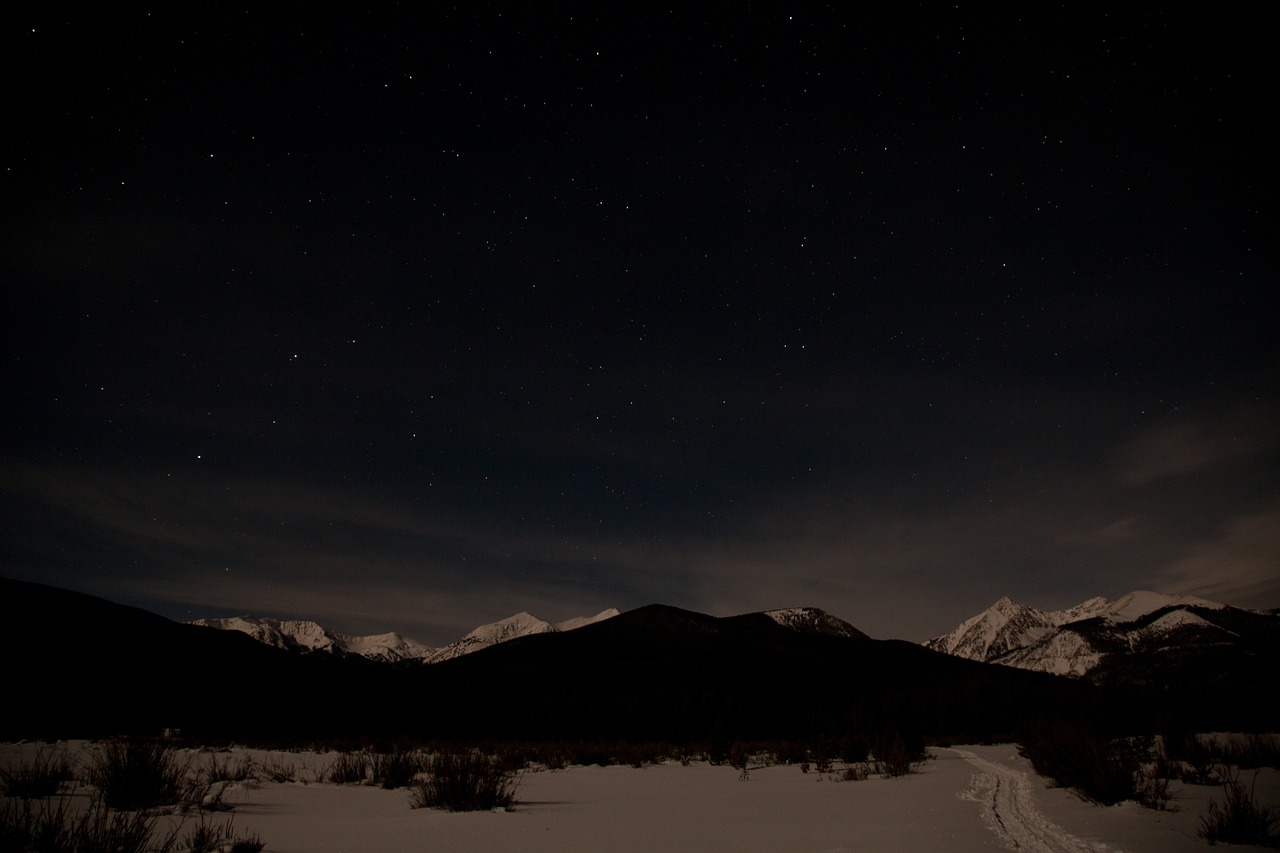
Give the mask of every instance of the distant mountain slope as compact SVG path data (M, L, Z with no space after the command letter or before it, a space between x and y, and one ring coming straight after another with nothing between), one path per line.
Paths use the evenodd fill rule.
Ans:
M863 638L867 636L848 623L817 608L809 607L800 607L765 611L764 615L772 619L780 625L796 630L852 638Z
M555 633L571 631L615 617L620 613L617 609L609 608L592 616L586 617L577 617L554 624L546 622L526 612L521 612L505 619L477 627L458 640L424 657L425 663L437 663L522 637L546 633Z
M618 615L618 610L611 608L589 617L578 617L555 624L548 623L525 612L478 627L456 641L437 650L406 638L395 632L363 636L344 635L307 620L284 620L243 616L218 619L197 619L188 624L243 633L269 646L296 653L325 653L340 656L353 655L382 662L416 661L436 663L516 638L533 634L571 630Z
M1089 679L1099 683L1151 680L1150 673L1161 672L1180 678L1192 670L1191 661L1200 661L1193 669L1203 674L1215 666L1222 672L1248 671L1274 661L1280 630L1280 620L1273 615L1252 612L1199 598L1138 590L1112 602L1098 597L1066 610L1046 612L1002 598L983 612L963 622L948 634L926 641L925 647L966 658L1025 669ZM1183 661L1178 674L1172 670L1169 660Z
M555 627L562 632L574 630L619 615L619 611L615 608L608 608L592 616L584 617L577 617L557 623Z
M351 636L329 630L312 621L246 617L232 617L220 619L197 619L188 624L227 630L239 631L263 643L283 650L308 653L321 652L343 655L356 655L373 660L393 662L403 660L424 659L436 650L393 632L363 636Z
M1007 597L1002 597L985 611L964 621L950 633L925 642L925 647L973 660L994 661L1017 650L1025 648L1041 640L1063 625L1100 614L1111 604L1104 598L1094 598L1067 610L1046 612L1013 601Z

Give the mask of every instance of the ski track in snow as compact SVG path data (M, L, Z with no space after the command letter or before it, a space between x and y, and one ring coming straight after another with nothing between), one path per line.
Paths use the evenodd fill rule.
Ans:
M959 795L962 799L974 801L981 805L982 820L1004 845L1012 849L1034 851L1038 853L1098 853L1117 849L1074 836L1053 822L1036 808L1027 774L985 759L967 750L951 748L951 752L958 754L980 771L973 776L970 788Z

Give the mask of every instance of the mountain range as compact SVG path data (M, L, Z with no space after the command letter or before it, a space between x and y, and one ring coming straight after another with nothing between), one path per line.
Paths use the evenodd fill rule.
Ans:
M1241 628L1264 632L1278 623L1275 618L1199 598L1137 590L1113 601L1098 596L1063 610L1043 611L1004 597L944 635L924 642L926 648L969 659L1076 678L1110 670L1103 663L1110 658L1112 664L1151 650L1238 645ZM524 612L478 627L443 648L432 648L392 632L363 636L344 635L311 621L248 617L194 620L190 624L244 633L263 643L287 651L363 657L373 661L437 663L522 637L570 631L617 616L620 611L611 608L591 616L550 623ZM857 628L817 608L803 607L762 612L778 624L796 630L854 638L866 638Z
M443 647L433 648L406 638L396 632L358 636L342 634L308 620L285 620L247 616L191 620L187 624L224 630L238 631L274 648L306 654L318 652L341 656L353 655L380 662L416 661L429 664L451 659L524 636L570 631L617 616L620 612L615 608L608 608L592 616L572 618L558 623L550 623L524 612L476 628L457 640ZM798 630L848 637L866 637L853 626L817 608L800 607L767 611L763 613L780 625Z
M542 633L569 631L618 615L617 609L609 608L593 616L575 618L554 624L543 621L525 612L478 627L452 643L437 649L406 638L396 632L359 636L348 635L328 629L310 620L285 620L245 616L226 618L192 620L188 624L225 630L238 631L275 648L307 654L319 652L340 656L357 656L380 662L416 661L424 663L436 663L519 637Z
M1213 668L1250 671L1271 665L1280 641L1280 619L1275 614L1246 610L1199 598L1137 590L1114 601L1096 597L1064 610L1044 611L1003 598L948 633L924 642L927 648L973 660L1090 680L1099 683L1120 681L1127 683L1160 678L1172 668L1210 672Z
M187 624L243 633L264 644L287 651L303 653L319 652L342 656L356 655L377 661L392 662L410 659L421 659L433 653L434 649L406 638L395 632L361 636L352 636L330 630L313 621L303 620L286 620L242 616L238 617L193 620Z
M973 660L899 640L876 640L817 608L792 608L720 618L655 603L567 630L527 631L545 624L531 617L502 621L519 636L483 645L479 641L507 636L503 628L478 630L476 649L423 666L420 659L366 659L351 642L344 653L316 653L342 639L311 630L298 632L311 646L281 647L242 632L181 623L91 596L31 583L0 579L0 659L13 700L0 717L0 737L52 737L151 734L178 727L190 736L309 743L337 738L641 740L730 743L735 739L835 739L900 733L914 738L986 739L1009 736L1044 715L1104 715L1118 726L1149 723L1153 716L1202 730L1272 725L1278 704L1276 635L1254 622L1279 618L1233 609L1188 605L1188 615L1222 618L1211 630L1188 621L1179 630L1199 630L1206 640L1234 634L1242 642L1208 644L1207 651L1167 654L1134 670L1112 666L1110 678L1093 678L1115 653L1081 679ZM1176 608L1146 608L1134 602L1087 608L1078 619L1040 630L1036 642L1064 629L1084 631L1086 622L1164 629Z

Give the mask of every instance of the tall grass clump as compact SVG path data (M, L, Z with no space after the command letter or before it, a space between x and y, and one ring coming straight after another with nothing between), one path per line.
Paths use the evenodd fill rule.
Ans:
M234 829L233 820L229 819L220 825L208 821L202 816L201 821L188 832L180 848L188 853L258 853L265 848L265 843L256 835L240 839Z
M340 752L335 760L322 775L322 781L334 784L365 784L368 780L371 767L371 760L369 754L363 751Z
M1255 798L1252 784L1247 790L1239 778L1239 770L1225 766L1218 771L1223 781L1224 800L1220 806L1216 800L1210 800L1208 812L1200 818L1201 827L1196 834L1213 845L1220 841L1230 844L1245 844L1276 847L1280 847L1280 813L1277 809L1260 805Z
M45 750L41 748L31 760L23 762L12 768L0 768L0 791L7 797L22 799L35 799L51 797L58 793L62 783L72 778L72 764L66 754L59 750Z
M428 758L425 765L426 778L416 783L412 790L411 808L432 808L456 812L490 810L499 807L510 809L515 803L517 777L496 758L476 751L439 753Z
M220 761L217 754L210 754L207 761L199 770L199 776L202 783L208 785L220 782L242 782L251 779L254 774L254 764L247 755L242 755L237 759L228 754Z
M196 762L192 766L193 771L185 800L189 804L195 805L203 811L229 811L235 806L225 799L235 785L254 778L254 765L247 755L237 760L228 755L220 762L217 755L210 755L208 761L203 763Z
M175 849L177 838L175 831L159 839L152 838L156 817L139 811L114 811L99 798L95 798L83 809L69 807L66 799L36 803L30 800L7 800L0 810L0 850L30 853L166 853Z
M110 741L102 746L89 765L88 781L97 788L105 805L111 809L125 811L147 809L184 802L191 797L192 789L190 775L192 760L161 744L144 741Z
M68 804L72 801L64 798L56 802L40 802L7 800L0 809L0 851L21 851L25 853L180 853L259 853L266 845L258 836L238 837L230 819L219 825L208 822L204 817L182 837L180 825L162 834L156 833L157 815L141 811L117 811L108 807L101 798L94 798L83 808Z
M424 767L425 763L421 754L414 750L397 750L392 752L373 754L370 761L373 783L385 789L389 789L409 787L417 775Z
M259 766L259 772L269 780L277 783L281 783L298 780L299 775L299 769L296 763L286 760L279 756L272 756L262 762Z

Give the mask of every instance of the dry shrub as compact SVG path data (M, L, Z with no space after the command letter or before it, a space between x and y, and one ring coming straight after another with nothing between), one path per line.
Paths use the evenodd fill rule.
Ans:
M499 807L509 809L514 806L517 777L496 758L476 751L436 754L426 761L426 777L414 786L411 801L412 808L432 808L456 812L489 810Z
M411 785L418 773L422 771L425 763L422 755L414 750L397 750L391 753L371 755L372 782L386 789L403 788Z
M97 788L106 806L112 809L125 811L154 808L188 801L192 797L191 758L182 756L163 744L149 741L115 741L106 742L90 762L87 780Z
M1201 826L1197 834L1213 845L1220 841L1231 844L1247 844L1265 846L1280 846L1280 832L1276 829L1280 821L1280 811L1260 805L1255 798L1252 783L1247 791L1239 778L1239 771L1228 767L1220 769L1219 774L1223 779L1224 799L1220 806L1216 800L1211 800L1207 814L1201 817Z
M1019 747L1020 753L1030 760L1037 773L1050 779L1060 786L1070 788L1089 801L1103 805L1111 805L1137 797L1137 775L1149 753L1149 743L1145 748L1141 741L1103 736L1089 727L1070 721L1051 721L1035 727L1025 736Z
M361 751L354 752L340 752L334 762L322 773L322 781L334 784L365 784L368 780L371 768L371 761L368 753Z
M0 789L6 797L22 799L34 799L51 797L58 793L62 783L72 778L72 764L65 752L41 748L31 760L23 762L11 769L0 768Z
M172 834L157 842L152 837L156 817L140 811L119 811L108 808L101 798L95 798L83 809L71 806L67 798L56 801L7 800L0 809L0 850L28 853L67 853L71 851L113 851L117 853L147 853L172 850L176 836Z

